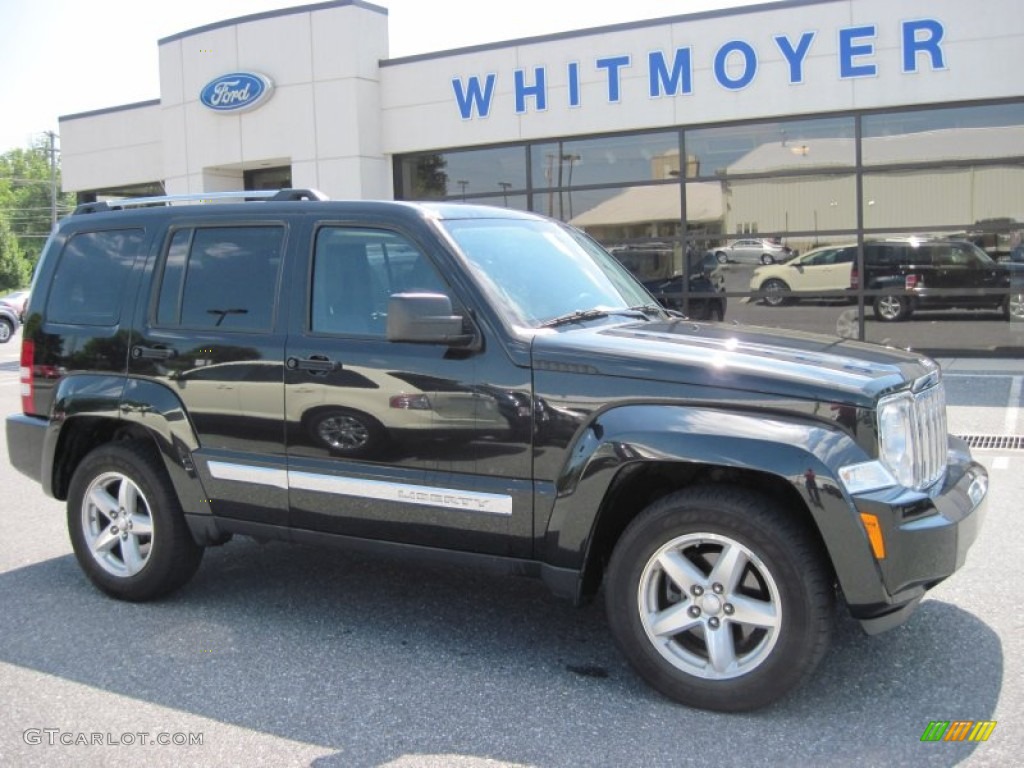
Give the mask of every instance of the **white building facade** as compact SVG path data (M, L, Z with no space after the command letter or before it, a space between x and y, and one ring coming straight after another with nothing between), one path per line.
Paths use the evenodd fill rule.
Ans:
M531 210L583 227L648 279L690 269L681 253L710 251L739 236L771 237L801 252L817 246L914 235L970 238L997 259L1012 256L1024 226L1024 29L1019 23L1019 0L990 0L981 8L953 0L794 0L606 27L389 60L387 11L360 0L339 0L216 23L159 40L159 99L60 118L64 188L88 199L105 196L194 193L287 186L317 188L333 198L466 200ZM729 293L748 289L750 275L731 271ZM1005 344L1021 344L1010 328Z

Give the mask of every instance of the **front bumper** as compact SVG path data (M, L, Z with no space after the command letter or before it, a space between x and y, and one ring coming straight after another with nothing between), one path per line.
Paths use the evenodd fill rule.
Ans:
M942 488L931 496L894 488L853 498L858 512L876 515L882 527L887 555L877 562L885 593L884 599L873 603L850 605L851 614L860 621L868 633L873 634L889 629L905 621L927 591L951 575L964 564L969 549L977 538L984 515L989 478L984 467L973 460L963 441L950 439L948 472Z

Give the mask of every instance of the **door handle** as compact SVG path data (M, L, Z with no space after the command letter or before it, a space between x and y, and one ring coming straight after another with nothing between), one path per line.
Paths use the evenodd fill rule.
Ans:
M319 356L313 356L307 359L301 359L294 357L287 358L285 364L287 369L292 370L302 370L320 373L328 373L337 370L340 366L340 364L325 357Z

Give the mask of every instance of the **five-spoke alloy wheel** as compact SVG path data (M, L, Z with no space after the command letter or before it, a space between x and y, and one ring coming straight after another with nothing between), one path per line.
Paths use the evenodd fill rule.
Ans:
M910 300L904 296L887 294L876 297L874 304L874 315L879 320L887 322L894 322L906 319L911 313Z
M762 707L800 685L812 673L827 649L833 621L834 591L832 574L804 523L755 492L735 488L704 486L677 491L652 504L631 522L615 546L607 573L606 608L614 638L631 664L646 681L668 697L690 706L723 711L741 711Z
M200 564L203 550L191 537L175 493L153 445L143 441L123 441L98 448L86 456L75 470L68 492L67 511L69 533L77 560L91 581L108 594L121 599L136 601L152 599L176 590L190 579Z
M328 447L332 453L340 456L365 457L379 453L386 441L387 433L384 427L375 419L360 412L348 410L329 410L320 414L313 419L311 428L314 436Z

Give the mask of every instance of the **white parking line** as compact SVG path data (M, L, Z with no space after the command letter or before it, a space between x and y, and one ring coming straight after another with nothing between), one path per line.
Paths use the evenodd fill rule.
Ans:
M1022 391L1024 388L1024 376L1013 376L1008 401L1007 410L1004 421L1005 435L1010 436L1017 434L1016 430Z

